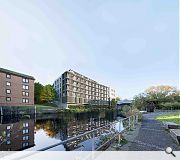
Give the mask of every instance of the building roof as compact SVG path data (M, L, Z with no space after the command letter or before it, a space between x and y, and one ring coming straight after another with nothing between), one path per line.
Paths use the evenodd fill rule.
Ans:
M34 80L36 79L32 76L31 76L24 74L13 71L7 69L1 68L0 67L0 72L11 74L13 75L22 77L27 78Z
M132 102L132 100L130 100L124 99L126 100L121 100L116 103L120 105L123 104L131 104Z

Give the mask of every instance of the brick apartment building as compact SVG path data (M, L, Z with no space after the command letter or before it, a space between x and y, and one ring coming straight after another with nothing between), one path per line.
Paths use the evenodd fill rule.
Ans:
M96 105L109 105L109 87L106 86L98 83L95 81L76 72L72 70L67 70L69 71L65 71L58 79L56 79L53 85L59 97L60 106L64 108L68 107L68 105L76 105L80 104L87 105L85 104Z
M27 75L19 73L12 71L6 69L0 68L0 107L15 106L33 106L34 104L34 77Z

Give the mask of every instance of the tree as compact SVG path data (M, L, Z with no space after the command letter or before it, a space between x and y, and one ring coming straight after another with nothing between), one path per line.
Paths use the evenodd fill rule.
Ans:
M41 102L48 102L48 103L53 101L54 99L55 101L56 96L56 92L52 85L48 84L49 85L44 86L42 92L41 91L40 98Z
M170 102L174 100L173 95L175 95L177 93L177 89L171 86L165 85L161 85L159 86L152 86L145 90L145 92L147 95L148 99L150 99L154 101L163 102Z
M170 106L174 106L174 108L178 108L180 100L179 96L180 94L179 90L178 90L174 87L166 85L162 85L158 86L152 86L145 90L145 92L134 97L133 101L133 105L137 107L140 110L144 109L144 107L149 103L147 102L151 102L155 103L156 107L160 109L165 108L167 109L172 107L168 107Z
M119 97L117 97L115 98L116 102L121 100L121 98Z
M38 82L39 83L35 83L34 88L34 100L36 104L37 104L41 102L40 100L40 96L43 89L43 85Z
M112 106L116 106L117 102L115 98L111 100L111 104Z
M147 99L146 94L142 93L134 97L132 104L134 106L138 109L141 110L145 109L145 108L147 104Z

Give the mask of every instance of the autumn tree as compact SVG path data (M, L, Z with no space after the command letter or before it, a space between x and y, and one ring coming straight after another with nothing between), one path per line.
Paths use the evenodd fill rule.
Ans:
M177 93L177 89L174 87L166 85L161 85L159 86L152 86L145 90L145 94L146 93L149 100L151 100L161 102L170 102L174 100L173 95Z
M44 86L42 91L40 97L41 102L48 102L48 103L53 101L56 97L56 92L52 85L48 84L49 85Z

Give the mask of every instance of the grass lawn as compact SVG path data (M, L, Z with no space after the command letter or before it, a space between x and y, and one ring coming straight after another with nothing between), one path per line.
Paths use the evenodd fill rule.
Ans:
M57 109L57 107L46 105L42 105L44 104L40 105L42 104L36 104L37 111L38 110L51 109Z
M156 117L156 120L163 122L173 122L177 124L180 124L180 113L178 114L174 114L164 115Z

